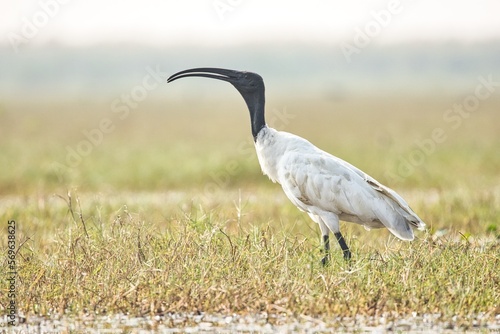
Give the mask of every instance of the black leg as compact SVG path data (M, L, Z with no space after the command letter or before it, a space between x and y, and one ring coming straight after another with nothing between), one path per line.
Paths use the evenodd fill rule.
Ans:
M330 247L329 240L329 235L323 235L324 248L325 252L325 256L321 261L324 267L329 261L329 251Z
M351 253L345 241L345 240L340 232L335 232L337 233L334 233L337 240L343 252L344 258L346 260L350 260L351 256Z

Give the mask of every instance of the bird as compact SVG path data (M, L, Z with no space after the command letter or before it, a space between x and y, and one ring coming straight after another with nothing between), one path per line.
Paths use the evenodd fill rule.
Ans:
M343 257L347 261L351 259L351 252L340 230L339 220L360 224L368 230L375 228L386 228L399 239L410 241L414 239L413 228L424 230L426 225L417 215L400 195L351 164L316 147L306 139L290 133L274 129L265 123L265 88L263 78L258 74L252 72L209 67L185 69L172 75L167 79L168 83L185 77L203 77L226 81L233 85L243 98L250 113L251 130L259 163L263 173L272 181L281 185L286 196L298 209L308 214L312 220L319 225L325 254L321 261L324 266L330 262L330 232L333 233L342 251Z

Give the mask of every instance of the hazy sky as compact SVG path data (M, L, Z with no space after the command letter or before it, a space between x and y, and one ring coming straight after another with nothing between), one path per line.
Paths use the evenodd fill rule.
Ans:
M324 44L344 42L353 42L358 32L370 29L376 44L411 41L441 41L454 40L470 42L500 39L500 1L496 0L408 0L374 1L346 0L342 1L246 0L190 0L186 1L152 0L47 0L25 1L0 0L0 44L9 46L16 37L23 38L22 43L32 45L42 45L46 43L58 43L77 46L100 44L138 42L155 45L166 46L180 43L194 45L227 45L251 42L290 42L294 43L319 42Z

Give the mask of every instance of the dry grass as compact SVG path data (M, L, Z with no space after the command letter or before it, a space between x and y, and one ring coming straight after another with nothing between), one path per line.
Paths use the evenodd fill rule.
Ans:
M307 109L308 101L269 103L270 117L284 111L295 116L284 123L276 118L276 127L302 135L325 149L348 160L400 192L430 227L412 243L400 242L385 231L368 231L345 223L342 228L355 257L351 264L343 262L339 249L333 248L333 264L325 269L320 264L321 253L319 228L286 200L279 187L270 183L260 172L249 138L248 115L239 99L234 110L213 112L206 104L143 105L123 121L114 118L116 127L76 168L54 169L53 161L65 161L65 146L75 147L84 138L80 131L95 127L103 117L112 117L106 104L42 106L35 112L29 104L7 103L0 115L0 130L3 134L0 181L2 221L17 220L18 309L27 315L103 313L152 314L169 312L280 313L321 317L386 314L392 317L407 314L439 313L445 318L484 313L487 320L500 313L499 234L500 201L499 174L498 100L490 99L456 131L448 128L441 115L454 100L416 99L320 102L314 112ZM435 127L446 128L448 139L440 145L409 176L394 180L387 171L397 171L399 159L407 157L415 149L414 142L426 138ZM5 254L7 237L2 227L0 243ZM215 109L221 103L212 100ZM0 309L7 307L2 299Z

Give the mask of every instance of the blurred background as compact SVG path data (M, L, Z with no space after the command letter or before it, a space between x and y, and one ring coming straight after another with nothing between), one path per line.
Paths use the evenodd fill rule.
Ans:
M115 312L143 316L161 311L204 312L205 306L230 315L269 311L290 316L305 312L301 320L323 329L314 307L325 296L325 314L368 314L388 328L406 328L427 313L448 327L474 329L500 313L494 293L500 231L500 0L351 0L347 1L247 0L0 0L0 222L16 221L18 253L18 308L39 325L41 316L81 315L84 323ZM338 253L329 278L318 272L321 234L315 223L288 200L280 187L263 176L254 150L247 108L239 93L227 82L191 77L166 84L167 76L193 67L216 67L254 71L262 76L266 86L266 117L271 126L306 138L320 148L346 160L398 192L430 228L416 236L423 242L397 243L387 230L368 233L355 223L340 227L357 260L356 269L345 271L354 281L345 284L344 265ZM415 316L398 327L391 318L411 311ZM361 297L365 281L376 282L378 286ZM8 238L0 235L0 248L6 251ZM430 277L417 287L411 284L422 277ZM419 271L410 275L408 263ZM294 272L307 280L293 280ZM176 326L177 317L164 323ZM241 264L242 270L226 276Z
M500 73L500 5L496 0L464 1L460 0L428 1L289 1L235 0L147 1L45 0L15 2L0 0L0 161L4 170L0 179L1 193L21 193L36 189L62 189L74 186L90 190L103 188L162 189L211 182L223 187L233 183L263 181L253 152L246 108L239 94L226 83L199 79L187 79L166 85L166 77L183 69L206 66L248 70L262 74L266 83L268 118L276 127L307 137L319 146L360 166L389 184L420 185L438 187L456 182L446 168L436 174L429 170L434 162L441 167L467 159L478 166L486 165L491 176L498 175L499 111ZM474 93L481 83L480 78L493 82L491 93L466 116L448 111ZM436 127L443 129L446 139L420 158L415 153ZM215 175L225 170L228 161L238 161L239 169L222 182ZM447 147L463 150L455 160L441 160L446 154L433 154ZM471 166L462 175L470 175L471 170L478 172ZM380 159L383 152L392 162ZM477 147L486 148L476 157Z

